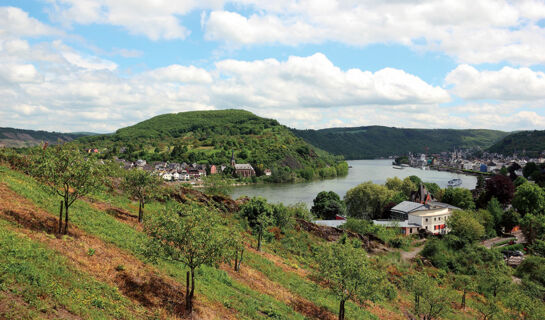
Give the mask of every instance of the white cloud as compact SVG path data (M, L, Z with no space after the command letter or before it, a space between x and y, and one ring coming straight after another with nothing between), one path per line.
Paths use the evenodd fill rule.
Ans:
M3 79L8 82L13 84L24 83L39 82L41 81L41 77L35 67L31 64L0 64L0 79Z
M427 104L445 102L449 100L448 92L439 87L433 87L417 77L406 73L401 70L389 68L380 70L374 73L357 69L352 69L344 71L332 64L323 54L318 53L308 57L289 57L287 61L281 62L275 59L258 60L252 62L232 60L226 60L216 63L217 71L227 79L216 82L212 88L214 95L218 100L231 106L241 105L251 107L325 107L350 106L370 104L383 104L398 105L410 103L419 104Z
M452 92L460 97L467 99L488 99L511 100L522 101L541 100L545 99L545 73L532 70L528 68L520 68L504 67L500 70L496 71L480 71L473 67L468 65L460 65L446 76L445 80L446 84L453 86Z
M6 38L24 36L32 37L37 36L58 35L63 33L58 30L46 25L35 19L28 16L28 13L16 7L0 7L0 37Z
M526 0L512 2L505 0L428 0L415 2L411 1L336 1L332 0L318 1L298 1L292 0L267 2L251 1L241 1L252 8L257 12L246 17L236 12L221 10L211 11L204 23L207 39L223 41L234 46L250 44L278 43L291 45L303 43L322 43L330 41L362 46L374 43L398 43L419 49L442 51L464 63L476 63L508 61L519 64L533 64L545 62L545 30L537 25L538 20L545 18L545 2Z
M206 70L193 66L171 65L166 67L155 69L146 73L144 76L146 76L156 81L163 82L195 83L202 83L200 84L212 83L212 76Z

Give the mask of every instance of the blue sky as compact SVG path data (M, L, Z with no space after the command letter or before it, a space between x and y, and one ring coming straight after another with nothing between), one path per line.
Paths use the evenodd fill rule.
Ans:
M427 128L488 128L504 130L545 129L545 2L533 0L509 1L484 0L380 1L240 1L85 0L0 1L0 108L0 126L61 131L86 131L109 132L163 113L211 109L242 108L296 128L319 128L339 126L378 125Z

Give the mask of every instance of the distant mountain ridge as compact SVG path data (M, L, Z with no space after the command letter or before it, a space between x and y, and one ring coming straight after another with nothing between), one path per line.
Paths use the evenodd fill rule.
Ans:
M545 151L545 130L536 130L532 131L522 131L509 134L491 146L487 151L509 155L516 154L520 155L524 154L531 157L539 156L543 152Z
M334 128L315 130L302 130L292 129L293 133L315 146L336 155L341 155L348 159L367 159L406 154L410 152L427 152L434 153L453 150L455 148L481 147L479 148L486 149L510 133L504 131L481 129L413 129L378 126L364 126L360 127Z
M84 136L90 135L93 133L69 133L51 132L39 130L29 130L4 127L0 127L0 147L29 147L38 145L46 142L50 144L55 144L59 142L68 142Z

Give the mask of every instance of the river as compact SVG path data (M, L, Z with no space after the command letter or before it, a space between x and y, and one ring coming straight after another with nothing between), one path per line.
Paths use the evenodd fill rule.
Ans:
M384 184L387 178L396 176L402 179L409 176L414 175L418 176L425 182L433 182L438 184L442 188L446 187L449 180L456 178L462 179L462 187L469 189L474 189L477 181L475 176L466 175L440 171L428 170L423 170L415 168L405 168L401 170L392 168L392 160L355 160L347 162L351 167L347 176L333 179L319 180L303 183L277 184L263 184L234 187L230 195L235 199L242 196L261 196L274 203L281 203L288 205L303 202L310 208L314 199L319 192L324 191L334 191L343 198L347 191L351 188L363 182L370 181L379 184Z

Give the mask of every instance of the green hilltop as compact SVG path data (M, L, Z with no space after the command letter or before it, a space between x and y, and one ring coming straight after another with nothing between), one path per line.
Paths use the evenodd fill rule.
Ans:
M491 146L487 151L509 155L514 153L521 154L525 151L525 154L529 156L539 156L545 149L545 130L539 131L538 129L533 131L523 131L510 134Z
M143 159L149 161L164 161L209 164L229 164L233 151L237 163L251 163L259 176L266 169L283 171L285 175L280 174L280 180L290 180L289 175L296 172L302 178L309 179L317 176L325 177L338 175L336 166L341 159L316 148L295 135L286 127L279 124L276 120L263 118L243 110L219 110L215 111L194 111L160 115L128 127L120 129L113 134L85 137L77 140L85 148L98 148L104 157L115 156L130 160Z
M455 148L464 148L477 147L486 149L509 133L503 131L480 129L466 129L462 130L450 129L411 129L377 126L364 126L366 127L342 128L335 128L316 130L291 130L295 135L320 148L334 154L343 156L347 159L366 159L384 157L403 154L410 152L425 152L427 147L429 152L434 153L451 150Z

